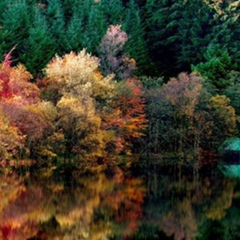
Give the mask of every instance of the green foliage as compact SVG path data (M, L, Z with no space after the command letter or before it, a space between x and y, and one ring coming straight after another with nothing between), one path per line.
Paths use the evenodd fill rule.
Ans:
M240 34L239 27L239 5L237 10L236 11L231 13L226 10L229 6L230 7L232 3L233 5L239 1L229 1L225 2L224 0L224 4L220 2L219 3L223 9L222 14L218 16L214 26L213 33L213 39L212 43L217 44L222 48L227 50L231 58L237 63L238 67L238 72L239 70L240 59L239 38Z
M100 0L101 1L95 0L95 4L96 3L100 5L102 10L104 13L105 17L108 21L108 25L114 25L121 24L124 22L125 16L126 13L125 13L124 2L121 0Z
M64 54L65 50L65 46L63 45L64 41L63 41L65 34L65 26L66 22L64 14L64 10L62 5L62 1L60 0L51 0L48 5L47 8L46 12L46 16L49 28L49 30L52 36L54 41L57 46L57 48L55 48L55 54Z
M31 22L31 17L30 8L25 1L13 1L6 5L2 5L3 9L1 9L2 13L0 36L1 45L0 48L0 56L2 61L4 54L8 52L13 46L18 45L18 50L15 54L17 58L21 58L25 48L26 48L26 38L28 38L28 33Z
M137 63L137 74L156 76L160 74L169 77L175 76L180 72L190 70L190 64L196 65L204 59L204 53L209 43L219 44L221 48L227 49L231 58L238 63L240 54L238 41L239 37L238 1L224 3L217 1L211 1L220 6L224 16L228 15L228 9L231 16L228 21L222 21L218 18L213 18L215 11L201 0L186 1L182 0L173 1L169 0L164 1L154 0L145 1L139 0L124 1L120 0L114 1L103 0L99 1L67 0L39 1L35 0L21 1L13 0L9 1L3 0L0 4L0 39L1 43L0 53L2 60L4 54L17 45L14 55L15 62L23 62L35 77L40 73L44 65L56 54L63 55L72 51L78 52L85 48L91 53L102 57L100 47L101 41L110 25L122 25L129 38L125 48L130 58L134 58Z
M174 1L170 0L166 1L151 0L146 2L146 24L148 31L148 38L149 50L150 56L153 61L158 67L158 71L162 75L173 76L176 72L175 65L177 56L176 55L179 51L179 46L178 44L179 38L177 35L179 24L179 20L181 16L179 9L179 1ZM161 60L164 59L164 61Z
M139 10L137 5L135 4L133 0L131 0L129 4L128 8L126 11L126 18L125 22L123 26L123 30L128 34L128 40L126 44L126 50L129 54L132 57L136 60L137 66L137 74L140 75L143 73L148 74L150 74L151 69L150 71L151 66L150 59L149 59L147 46L145 32L140 14L140 10Z
M0 55L3 55L11 49L14 45L18 46L14 53L17 61L19 60L23 62L35 76L37 75L56 53L62 55L73 50L80 51L84 47L94 54L98 53L98 47L104 34L105 34L109 25L114 23L119 24L121 20L123 8L121 1L115 2L103 1L95 2L90 0L84 1L69 0L69 1L54 0L48 3L35 1L18 1L12 0L9 5L9 1L1 2L2 15L1 24L0 39L2 43L0 47Z
M162 77L153 77L145 76L141 76L140 79L143 85L143 88L147 90L148 89L153 89L157 90L157 89L161 88L164 83L164 78Z
M102 10L99 4L98 4L91 6L91 9L89 13L87 26L85 31L83 43L83 47L87 48L89 52L93 53L91 54L96 54L100 43L102 38L106 31L108 26L106 19Z
M48 3L44 2L30 1L26 1L20 2L13 0L10 5L8 1L1 2L1 7L3 10L1 24L0 38L2 43L0 49L0 53L2 56L11 49L14 45L18 46L14 53L17 61L22 61L35 76L39 73L49 60L57 53L61 55L71 51L80 51L83 47L87 48L89 52L95 54L99 53L99 45L109 26L115 24L115 25L124 23L125 19L134 16L136 24L135 29L128 24L129 31L135 31L134 36L132 41L140 41L136 39L142 38L143 34L143 29L139 32L137 28L141 21L140 16L134 15L135 7L128 10L130 15L125 12L126 9L121 0L115 1L79 1L73 0L65 1L55 0ZM146 44L140 39L142 52L146 52ZM141 61L142 58L136 54L140 50L136 45L135 56ZM135 45L132 43L130 49Z
M84 24L85 26L84 18L84 14L78 10L79 9L74 8L73 12L66 30L64 40L63 38L65 49L65 51L69 52L72 51L78 51L78 50L83 48L83 44L82 41L80 41L84 36Z
M180 50L179 55L177 61L178 69L182 71L183 68L186 72L190 70L190 66L198 63L203 61L204 57L207 47L212 40L213 36L213 28L215 23L213 17L212 19L213 12L206 6L202 0L193 0L189 1L184 1L181 11L181 19L179 19L179 26L178 33L180 40Z
M199 73L204 77L206 85L210 91L213 90L213 93L221 93L223 90L232 85L231 78L232 71L236 71L237 67L237 66L233 61L229 55L227 50L219 48L220 47L216 45L210 45L207 50L206 54L205 55L206 62L201 63L194 67L192 67L192 70L197 72Z
M151 0L146 2L146 14L145 12L147 35L147 39L150 56L154 63L157 64L158 69L156 69L158 75L162 75L168 77L176 76L180 72L190 70L190 64L195 64L202 60L204 52L212 37L211 35L213 26L212 11L204 4L202 0L185 1L181 0L174 1L172 0L163 1Z
M227 88L223 90L223 94L227 96L230 100L231 98L231 106L233 106L236 111L237 115L239 115L240 113L240 103L239 99L240 89L240 77L239 72L236 72L232 71L229 75L229 82L232 84L227 87Z
M22 60L27 63L26 65L30 72L31 72L36 75L38 71L38 69L43 69L46 65L54 55L56 51L56 42L54 41L54 37L47 22L47 20L42 10L37 7L35 9L34 16L32 20L32 24L29 30L29 37L26 42L28 46L28 51L22 56Z

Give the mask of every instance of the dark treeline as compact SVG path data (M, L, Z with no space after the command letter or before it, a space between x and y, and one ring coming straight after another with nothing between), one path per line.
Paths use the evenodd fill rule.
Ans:
M1 57L17 44L17 49L14 53L16 59L24 64L30 72L36 75L42 71L42 70L55 54L63 55L72 51L78 52L85 48L93 55L99 56L99 47L102 37L106 34L107 30L110 25L122 25L122 29L129 35L129 40L127 44L127 49L132 57L138 62L140 72L148 71L149 58L145 33L144 21L142 18L142 13L137 4L133 1L127 3L120 0L111 1L105 0L101 1L85 0L68 0L64 1L60 0L46 1L33 0L19 1L1 1L0 9L1 17L1 24L0 40L1 42L0 53Z
M0 54L3 65L1 74L4 85L1 90L1 111L5 112L1 122L5 123L10 119L11 124L19 129L6 129L16 135L18 141L27 143L27 149L19 152L35 157L40 153L49 157L75 152L80 155L95 152L94 156L101 156L104 151L130 154L130 149L139 153L140 149L144 152L148 151L158 153L174 152L182 156L192 156L201 149L215 151L226 138L238 136L240 105L239 97L240 89L240 56L238 8L238 1L168 0L133 0L129 1L111 0L20 0L2 0L0 4ZM20 108L15 104L9 105L9 100L13 95L23 98L29 119L22 121ZM47 120L46 116L33 109L43 101L50 102L54 117ZM31 79L38 80L37 90L31 85L31 98L37 97L33 93L37 91L38 100L30 100L23 86ZM33 135L38 123L33 121L37 115L41 117L42 141ZM6 66L11 62L12 66L22 63L26 69ZM53 127L46 132L46 120ZM41 112L48 111L45 106L41 105ZM17 106L18 115L10 109ZM5 55L11 51L11 61ZM62 57L51 61L56 54ZM101 65L98 69L98 60L94 56L98 57ZM18 78L24 81L20 87ZM24 136L24 140L18 136L19 132ZM13 94L11 84L16 87ZM112 88L117 90L110 95ZM72 51L80 55L69 54ZM134 143L131 147L128 141ZM108 76L113 73L116 77ZM90 83L92 90L88 90ZM83 89L78 88L79 83ZM62 69L62 74L57 70ZM111 142L115 142L114 148ZM18 148L14 146L10 150Z
M132 58L136 60L138 68L138 74L145 75L171 77L181 72L191 70L191 65L195 65L205 60L205 55L209 46L215 45L228 51L229 57L239 64L240 51L239 40L239 21L224 21L220 18L216 18L216 11L210 7L202 0L185 1L181 0L166 0L162 1L156 0L141 1L137 0L126 1L118 0L113 1L101 0L55 0L51 1L29 0L20 1L12 0L2 0L0 6L0 24L1 28L0 35L1 44L0 49L1 59L16 44L15 59L23 63L32 74L39 74L56 53L62 55L73 51L78 52L85 48L94 55L99 56L99 46L102 38L106 33L109 25L122 25L122 29L128 34L129 38L126 48Z

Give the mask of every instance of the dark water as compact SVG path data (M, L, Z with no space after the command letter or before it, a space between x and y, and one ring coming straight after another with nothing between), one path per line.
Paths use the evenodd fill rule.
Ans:
M9 170L0 176L0 240L51 239L90 239L94 240L119 239L174 239L178 240L185 239L202 239L240 239L240 182L235 179L225 178L217 168L206 168L200 171L178 166L165 166L155 165L148 169L135 167L131 170L117 168L113 171L104 173L99 169L83 174L78 171L47 169L21 173Z

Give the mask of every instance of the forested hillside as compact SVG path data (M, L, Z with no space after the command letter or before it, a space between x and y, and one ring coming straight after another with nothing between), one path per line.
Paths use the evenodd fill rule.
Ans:
M2 0L0 4L0 57L2 63L0 73L1 86L0 91L1 118L0 123L1 156L8 159L29 157L34 158L55 159L60 156L94 159L99 159L114 154L129 154L149 151L156 153L176 153L182 156L194 156L200 149L215 151L226 138L239 136L240 92L240 38L239 1L169 0L132 0L128 1L110 0Z

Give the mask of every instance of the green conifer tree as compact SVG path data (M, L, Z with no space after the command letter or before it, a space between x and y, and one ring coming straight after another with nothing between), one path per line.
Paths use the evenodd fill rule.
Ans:
M80 51L83 47L82 39L84 38L84 16L82 13L75 10L73 13L72 17L70 20L65 33L64 40L65 51L68 52L72 51L76 51L76 52Z
M61 0L51 0L48 5L46 15L50 30L53 37L55 41L56 47L56 53L59 54L64 54L65 50L64 41L63 41L65 34L65 27L66 23L65 18L64 11Z
M126 19L124 24L123 29L128 35L128 40L126 44L126 50L129 54L131 58L132 57L136 60L137 64L137 73L141 75L142 74L150 74L149 70L151 70L150 64L151 65L148 55L147 45L145 39L145 30L142 24L140 14L138 7L133 0L131 0L129 4L128 8L126 11Z
M87 49L89 53L95 54L98 52L98 48L102 38L106 32L108 27L107 19L106 18L99 4L101 3L96 3L91 7L91 11L90 11L86 29L85 30L83 42L83 47Z
M209 45L209 46L205 55L205 62L201 62L201 63L195 66L192 66L192 70L197 72L201 74L204 78L205 82L205 84L208 88L208 90L214 94L222 94L222 90L223 91L227 88L232 85L233 78L230 76L232 76L232 72L237 70L237 65L232 59L229 55L228 51L226 49L222 49L219 45Z
M2 14L1 24L0 37L0 55L3 61L4 55L11 49L16 45L17 45L16 51L14 51L13 58L18 60L26 50L27 46L26 45L26 41L28 37L28 32L31 21L31 15L30 8L25 1L13 1L6 4L2 3L1 5L2 9L4 7Z
M4 18L3 17L5 9L7 9L7 8L9 1L5 0L2 0L0 3L0 24L2 29L3 20Z
M27 41L28 49L28 50L22 57L22 58L30 72L31 72L35 75L42 69L43 69L55 54L57 50L57 46L54 38L51 32L47 23L46 18L41 9L40 9L36 7L35 10L35 14L34 14L32 26L29 31L29 37Z
M175 76L179 72L177 68L177 61L178 55L180 51L180 41L178 32L179 26L179 21L181 17L182 5L182 0L163 0L165 1L157 0L148 0L146 4L146 17L147 37L150 56L153 61L157 66L157 74L168 76Z
M239 67L240 65L240 24L239 20L237 21L230 21L222 22L222 21L218 19L219 21L215 23L213 35L214 37L212 43L214 44L218 44L220 47L225 48L228 50L230 56L234 59L235 59L238 64ZM240 66L239 69L240 71Z
M123 5L123 1L121 0L102 0L98 2L101 8L108 23L108 27L110 25L118 25L123 24L125 16L125 9Z
M189 71L191 67L191 64L198 64L199 62L204 60L204 55L207 49L207 47L211 41L213 36L213 25L215 22L213 18L214 11L207 6L202 0L193 0L189 1L185 1L185 2L182 8L181 16L182 16L179 22L179 27L178 32L181 43L179 44L181 45L178 59L178 67L180 70Z
M208 7L206 5L202 0L194 0L190 1L178 0L175 1L171 0L160 1L156 0L148 0L146 6L146 18L148 43L151 57L159 68L159 72L167 76L173 76L183 71L189 71L191 64L196 64L204 59L204 52L211 41L213 36L213 30L214 18L213 20L214 11Z

